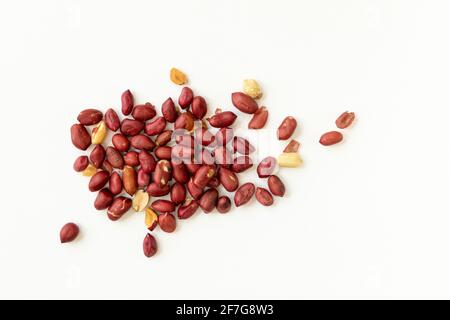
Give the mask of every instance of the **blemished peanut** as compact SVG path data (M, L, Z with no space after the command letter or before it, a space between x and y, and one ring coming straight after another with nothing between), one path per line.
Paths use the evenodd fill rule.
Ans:
M107 129L106 125L104 121L100 121L92 131L91 140L92 138L92 144L102 144L107 134Z
M295 167L299 167L302 163L302 159L301 159L299 154L297 153L282 153L278 158L278 163L280 167L291 167L291 168Z
M178 85L182 85L186 83L187 83L187 77L183 72L178 69L174 68L173 67L170 71L170 78L172 82Z
M91 177L97 172L97 168L91 164L89 164L86 169L82 171L82 175L87 177Z
M149 195L146 191L142 190L138 190L134 195L133 199L132 200L132 207L136 212L140 212L145 210L144 209L147 207L149 200Z
M254 99L258 99L262 97L262 92L260 87L257 81L253 79L245 79L243 82L243 92Z

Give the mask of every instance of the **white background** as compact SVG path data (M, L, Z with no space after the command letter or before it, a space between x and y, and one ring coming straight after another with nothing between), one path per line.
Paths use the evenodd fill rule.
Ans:
M450 82L449 1L123 1L46 1L3 1L0 5L0 37L1 143L0 298L144 298L149 299L246 298L450 298L450 235L449 88ZM169 96L177 98L180 88L169 81L169 69L175 66L187 72L193 91L206 97L210 108L233 109L229 93L240 90L243 78L257 78L265 91L262 103L270 109L270 120L258 139L261 156L278 153L282 148L274 137L277 126L287 114L297 117L300 127L295 136L302 142L303 168L280 171L289 193L268 209L255 202L226 215L197 213L192 219L180 222L174 235L155 232L159 245L159 254L148 260L142 253L142 240L146 233L142 214L130 213L115 224L93 208L94 195L87 190L88 180L72 170L73 160L81 153L71 145L69 130L80 110L88 107L120 109L120 94L130 87L139 103L150 101L158 107ZM334 119L344 110L356 111L357 122L344 132L345 142L328 149L317 143L321 133L334 129ZM59 228L68 221L80 223L81 235L75 243L60 245ZM240 179L265 185L252 174ZM238 125L245 126L249 116L241 116Z

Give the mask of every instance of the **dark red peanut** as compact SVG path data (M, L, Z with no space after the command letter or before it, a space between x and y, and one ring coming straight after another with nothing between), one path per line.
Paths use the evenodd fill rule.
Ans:
M181 108L185 109L189 107L193 100L193 90L188 87L183 87L178 100L178 104L179 104Z
M147 136L142 134L138 134L138 135L133 136L130 141L132 147L139 150L153 150L155 147L155 143Z
M228 127L223 127L225 128L220 128L217 132L215 136L216 146L224 146L230 142L233 139L234 135L234 130Z
M177 163L181 163L182 161L191 159L193 154L193 150L189 147L177 144L171 148L171 159L173 159L173 161Z
M67 223L61 228L60 233L60 239L61 243L66 243L75 240L79 233L79 227L74 223Z
M156 112L155 108L152 104L147 102L143 105L139 105L135 106L132 112L133 119L143 122L147 121L151 119L156 116Z
M252 167L253 165L253 163L250 157L246 156L238 156L240 157L236 157L233 161L232 167L231 168L233 172L238 173L244 172L246 170Z
M283 152L286 153L296 153L300 147L300 143L299 142L295 140L291 140L287 146L285 148Z
M206 187L208 183L215 174L215 167L210 165L204 165L198 169L193 179L193 182L197 187L202 189Z
M237 117L237 115L230 111L226 111L224 112L220 112L214 115L210 118L208 120L211 126L218 128L227 127L231 126L235 121Z
M215 189L209 189L202 195L198 202L199 205L205 213L209 213L210 212L216 207L218 196L218 191Z
M239 181L237 175L232 171L226 168L222 167L221 167L219 171L219 178L220 182L228 192L233 192L237 189L239 185Z
M193 199L197 200L200 199L200 198L203 193L203 189L198 187L198 186L193 183L193 178L191 178L186 185L189 193Z
M220 181L218 177L216 176L212 178L209 182L207 186L211 188L216 188L220 186Z
M119 151L113 147L112 148L111 146L106 149L106 158L107 160L111 165L114 168L122 169L124 165L124 161L123 157Z
M178 182L177 182L173 184L170 190L170 197L172 202L176 205L180 204L185 200L186 196L186 190L184 185Z
M233 142L233 146L234 152L237 152L244 155L248 155L254 152L255 150L255 148L251 145L249 141L241 137L234 137Z
M138 185L137 182L137 176L136 172L134 168L130 166L126 166L123 170L123 174L122 178L123 182L123 187L126 192L131 196L132 196L136 193Z
M119 219L131 208L132 204L132 200L128 198L122 196L118 196L120 197L115 198L110 207L108 208L107 215L110 220L115 221Z
M140 162L139 157L140 154L135 151L129 151L131 152L127 152L124 157L124 161L126 165L134 167L139 165Z
M271 193L276 196L283 197L285 193L285 187L283 183L278 176L274 175L271 175L268 179L268 186Z
M173 130L166 130L162 132L156 137L155 142L157 146L163 146L170 142L172 139Z
M78 156L73 165L73 169L77 172L81 172L85 170L88 166L89 164L89 160L87 156Z
M162 105L161 109L162 113L163 116L166 121L170 123L174 123L178 116L178 114L173 101L171 98L168 98Z
M194 116L189 112L183 112L185 113L181 113L176 120L174 126L175 129L184 129L188 131L189 132L193 129L194 125Z
M258 106L255 100L249 96L244 93L240 92L234 92L236 93L232 93L232 102L234 106L242 112L249 114L252 114L256 112L258 108Z
M355 119L355 115L353 112L349 112L347 111L345 112L339 116L335 122L336 126L341 129L344 129L350 126L354 120Z
M159 160L157 163L154 174L154 182L158 184L161 188L168 184L171 178L172 167L171 166L170 162L166 160Z
M319 142L323 145L326 146L328 146L336 144L342 141L343 140L343 136L340 132L336 131L331 131L322 135Z
M229 197L225 196L222 196L218 198L216 207L219 212L223 214L229 212L231 208L231 201Z
M279 140L286 140L290 138L294 132L297 126L297 122L293 117L289 116L283 120L277 131L277 136Z
M244 183L236 192L234 198L234 202L236 207L242 206L243 205L250 201L253 196L255 192L255 187L253 183Z
M103 210L108 208L112 203L114 199L114 196L109 189L105 188L105 189L100 190L96 198L94 203L94 207L98 210Z
M117 114L114 110L110 108L106 111L104 119L105 119L105 123L108 128L109 129L114 132L118 130L120 127L120 120Z
M130 142L126 136L122 134L118 133L120 134L115 134L112 138L112 142L115 148L120 152L126 152L128 151L130 146Z
M90 162L97 168L101 168L104 161L105 160L106 152L103 146L101 145L96 145L92 151L90 155Z
M214 157L216 161L217 164L224 165L230 165L233 163L232 152L225 147L224 146L220 146L220 147L214 149Z
M253 116L248 125L249 130L250 129L260 129L264 127L267 121L268 117L268 112L266 107L260 107L253 115Z
M199 206L197 202L194 200L187 200L185 203L178 208L178 218L181 219L187 219L191 217L197 210Z
M170 160L172 156L172 147L168 146L160 146L155 149L155 154L158 159L161 159Z
M157 251L157 244L156 240L152 235L148 233L144 239L143 244L143 251L145 256L147 257L151 257L155 255Z
M158 223L160 227L164 232L171 233L176 230L176 220L174 216L170 213L163 213L158 216Z
M149 184L146 190L149 195L155 197L160 197L169 194L170 190L169 184L164 185L166 186L160 187L158 184L154 182L153 182Z
M175 204L172 202L168 200L156 200L151 204L151 208L156 211L160 213L165 213L170 212L168 213L175 211Z
M145 125L145 133L150 136L157 135L161 133L166 127L166 120L162 117L157 117L155 120Z
M201 166L201 164L195 163L194 163L191 161L187 162L184 162L185 165L188 171L191 175L195 175L195 174L197 171Z
M110 177L109 184L109 189L110 191L113 195L117 195L121 193L122 191L122 180L120 176L117 172L113 172Z
M195 135L195 137L196 143L201 144L204 146L212 146L213 142L215 141L215 137L210 131L205 128L197 128L194 133Z
M82 125L87 126L94 125L100 122L103 118L103 114L101 111L94 109L88 109L81 111L77 118L77 119Z
M137 181L138 187L142 188L146 188L149 185L151 177L149 173L144 172L142 168L138 170L137 175Z
M186 184L189 180L189 173L184 163L177 163L174 161L171 162L172 166L172 175L174 179L174 180L182 184Z
M129 136L133 136L139 134L144 128L144 123L136 120L130 119L125 119L122 121L121 128L121 132L125 135Z
M198 119L203 119L207 112L207 106L206 102L204 98L200 96L197 96L193 98L192 102L191 111L195 118Z
M114 173L113 172L113 168L114 169L110 163L106 160L104 160L101 169L102 167L102 170L106 171L110 174Z
M100 190L105 186L108 181L110 176L108 172L104 171L99 171L93 175L90 180L89 185L89 190L92 192L98 191Z
M273 203L273 198L270 192L267 190L263 188L257 187L259 188L256 188L255 196L258 202L265 206L271 206Z
M144 150L140 152L138 156L139 162L143 171L147 173L151 173L151 172L155 171L156 165L156 161L154 157L149 153Z
M77 148L81 150L87 150L88 148L91 144L91 137L90 135L84 126L80 124L73 124L71 128L71 138L73 145Z
M122 95L121 97L122 109L122 113L125 115L130 115L133 109L134 101L134 99L132 93L131 94L130 90L126 90Z
M259 164L257 168L257 173L260 178L266 178L270 176L273 173L275 169L277 164L277 160L273 157L268 157L264 158Z

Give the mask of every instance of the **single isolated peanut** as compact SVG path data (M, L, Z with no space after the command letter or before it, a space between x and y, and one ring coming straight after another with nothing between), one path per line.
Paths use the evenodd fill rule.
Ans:
M343 139L343 134L337 131L331 131L322 135L319 141L321 145L328 146L333 145L338 143L342 141Z
M157 251L157 244L156 240L152 235L148 233L144 239L143 243L143 247L144 255L147 257L151 257L155 255Z
M91 143L94 144L98 145L103 143L104 139L106 138L107 132L107 127L104 121L100 121L92 131L91 139L92 139Z
M257 81L253 79L245 79L243 82L243 92L254 99L260 99L262 96L262 92L260 87Z
M94 109L88 109L81 111L77 118L77 119L82 125L87 126L94 125L98 123L103 119L103 115L101 111Z
M253 98L246 94L241 92L234 92L236 93L232 93L232 103L236 108L242 112L249 114L253 114L258 110L258 106L256 102Z
M348 128L353 122L355 118L355 113L346 111L347 112L342 113L336 120L335 123L338 128L343 129Z
M61 243L66 243L75 240L79 233L79 228L77 224L70 222L72 223L68 223L63 226L60 231L60 239Z
M249 129L260 129L264 127L267 121L268 117L268 111L266 107L262 106L254 113L252 118L249 123L248 126Z
M289 116L282 121L282 122L278 129L277 134L278 140L286 140L290 138L294 132L297 126L297 122L293 117Z
M128 115L130 115L133 109L134 101L133 95L132 94L130 90L126 90L122 95L121 97L122 107L122 113L127 116Z
M146 208L145 213L145 224L148 229L148 230L153 231L156 227L158 224L158 217L156 213L150 208Z
M291 168L295 167L299 167L302 163L302 159L301 159L299 154L297 153L282 153L282 154L278 156L278 163L280 167L291 167Z
M142 190L138 190L134 195L132 202L132 207L136 212L140 212L144 211L148 204L150 198L147 192Z
M183 72L178 69L174 68L173 67L170 71L170 78L172 82L178 85L182 85L186 83L187 83L187 77Z

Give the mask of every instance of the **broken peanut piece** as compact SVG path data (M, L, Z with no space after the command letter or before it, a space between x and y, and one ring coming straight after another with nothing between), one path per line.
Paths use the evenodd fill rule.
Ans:
M135 194L132 201L132 205L133 209L137 212L140 212L144 210L147 206L150 198L147 192L143 190L138 190Z
M298 153L282 153L278 158L278 163L280 167L291 167L291 168L295 167L299 167L302 163L303 162Z
M150 208L147 208L145 212L145 223L147 228L151 231L153 231L156 227L158 223L158 217L156 213Z
M261 89L259 85L256 80L252 79L247 79L243 81L243 92L254 99L258 99L262 97L262 94Z
M82 171L82 175L87 177L91 177L97 172L97 168L91 164L90 163L86 169Z
M186 83L187 83L187 76L181 71L175 68L172 68L170 71L170 78L172 82L178 85L182 85Z

